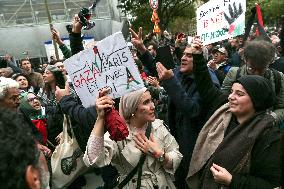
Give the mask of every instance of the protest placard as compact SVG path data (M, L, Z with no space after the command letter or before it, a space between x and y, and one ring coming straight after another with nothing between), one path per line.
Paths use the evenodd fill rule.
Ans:
M129 49L127 46L125 41L121 32L118 32L98 42L96 47L82 51L66 60L64 62L67 72L71 79L75 89L82 102L83 106L88 107L94 104L95 100L98 95L100 90L104 88L111 88L110 96L117 98L122 96L127 93L144 87L144 84L140 76L139 72Z
M211 0L198 8L196 12L197 22L197 35L199 35L204 45L212 43L233 37L240 35L244 33L245 25L246 0Z

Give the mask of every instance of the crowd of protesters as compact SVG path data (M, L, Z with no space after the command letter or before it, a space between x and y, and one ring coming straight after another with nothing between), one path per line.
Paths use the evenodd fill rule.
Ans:
M171 34L165 30L161 36L150 33L143 37L142 27L137 31L130 29L131 39L128 45L146 88L132 92L118 99L113 99L107 96L107 90L103 90L100 97L95 98L92 106L85 109L76 93L64 66L64 60L54 60L42 66L38 73L28 58L20 60L18 66L9 54L1 60L0 76L0 138L0 158L3 162L0 167L1 174L0 188L52 188L50 158L55 148L62 139L62 130L64 115L70 116L72 130L81 150L84 154L84 161L89 170L100 174L104 182L103 188L115 188L123 180L125 188L152 188L205 189L230 188L271 189L283 186L283 165L284 93L284 27L264 33L258 37L251 33L204 46L198 36L189 36L182 33ZM105 131L105 109L115 107L124 119L129 130L129 136L121 142L116 142L110 139L109 133ZM81 35L82 26L79 18L75 16L69 36L71 50L63 43L57 30L52 28L52 36L66 59L84 50ZM157 49L168 45L175 66L171 69L167 69L162 62L157 62ZM83 174L69 185L68 188L81 188L87 184ZM129 173L142 161L141 168L130 178Z

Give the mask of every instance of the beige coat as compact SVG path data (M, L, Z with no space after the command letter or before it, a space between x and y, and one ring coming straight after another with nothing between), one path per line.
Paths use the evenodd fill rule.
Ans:
M173 163L173 169L168 169L164 168L163 165L151 156L147 155L142 169L141 188L153 189L155 185L160 189L174 189L173 178L174 173L178 166L182 158L182 155L179 151L179 146L174 138L163 124L163 121L156 119L152 124L152 131L154 138L158 143L165 151L166 154L172 159ZM127 175L138 163L141 155L141 151L135 147L135 143L133 139L134 133L129 130L129 136L123 141L117 142L117 143L109 138L109 133L104 134L104 153L99 154L96 159L92 160L89 159L87 149L83 159L87 166L91 166L102 167L112 163L112 165L116 167L120 175L120 183ZM137 173L124 188L132 189L136 188L137 179Z

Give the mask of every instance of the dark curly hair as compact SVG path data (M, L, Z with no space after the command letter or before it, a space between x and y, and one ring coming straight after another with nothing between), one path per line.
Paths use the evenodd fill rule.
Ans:
M25 178L25 173L27 166L31 165L37 168L39 153L36 147L34 139L27 126L22 123L24 123L23 119L20 115L15 112L12 112L4 108L0 108L0 163L0 188L11 189L23 189L27 188Z
M13 74L11 78L11 79L16 80L17 80L17 78L21 76L26 78L26 79L28 83L28 88L32 87L31 86L31 83L29 78L22 73L15 73L17 74Z
M252 65L258 68L266 67L268 65L274 60L276 50L272 43L262 40L256 40L246 43L246 44L244 48L244 56L245 60L250 60Z

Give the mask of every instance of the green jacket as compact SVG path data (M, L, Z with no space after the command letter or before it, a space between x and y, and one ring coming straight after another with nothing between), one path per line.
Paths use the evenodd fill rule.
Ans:
M275 95L277 95L277 103L274 108L276 123L280 125L284 120L284 74L280 72L279 71L281 78L281 84L279 93ZM226 93L229 94L232 86L235 81L236 81L237 77L237 73L238 69L241 69L239 73L239 76L247 75L246 69L245 65L239 68L237 67L232 67L227 74L224 80L222 85L221 90ZM266 72L264 77L265 77L271 81L272 86L275 92L275 80L274 75L272 72L272 70L268 69Z
M62 45L59 46L59 47L61 51L64 56L65 59L67 59L71 57L72 55L71 50L64 44Z

